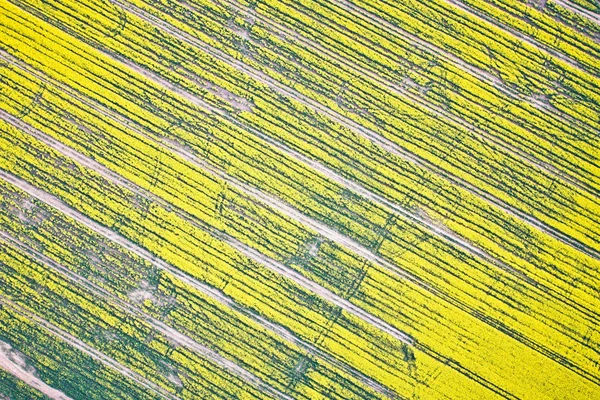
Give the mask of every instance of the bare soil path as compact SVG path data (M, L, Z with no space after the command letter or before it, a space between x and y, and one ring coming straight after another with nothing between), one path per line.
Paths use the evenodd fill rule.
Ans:
M73 400L60 391L49 386L38 377L34 368L27 365L25 359L8 343L0 341L0 369L3 369L36 390L53 400Z

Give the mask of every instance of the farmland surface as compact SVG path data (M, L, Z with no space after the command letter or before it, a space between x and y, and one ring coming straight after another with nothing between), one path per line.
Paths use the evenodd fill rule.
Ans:
M432 399L600 399L600 2L589 0L0 0L0 400L33 399L282 399Z

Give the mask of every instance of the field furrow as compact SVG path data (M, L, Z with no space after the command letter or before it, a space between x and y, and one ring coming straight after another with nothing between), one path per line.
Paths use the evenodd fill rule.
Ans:
M554 189L556 189L552 183L550 182L548 182L548 185L550 189L550 194L554 193L556 190ZM565 237L564 235L563 237Z
M86 356L104 365L113 370L116 374L129 380L149 395L164 399L178 400L180 398L173 394L141 375L125 366L102 352L95 349L71 334L65 331L25 308L12 299L17 300L21 303L29 300L26 293L21 293L15 298L10 298L7 292L11 289L5 286L3 291L0 295L0 305L2 309L14 310L17 314L34 322L47 332L65 344ZM26 284L18 275L11 276L20 284L20 288L25 292L27 291ZM2 262L3 272L5 273L7 269L7 260L3 258ZM7 252L3 256L9 255L10 252L3 246L3 250ZM19 262L23 262L23 259L18 259ZM7 280L7 284L12 283Z
M600 29L596 3L586 0L239 0L0 0L0 398L103 399L507 399L600 398Z
M555 191L554 190L554 186L550 186L551 192Z
M239 223L236 225L238 230L240 229L240 227ZM186 176L189 174L185 174ZM106 148L105 146L104 148ZM32 113L33 115L33 112Z

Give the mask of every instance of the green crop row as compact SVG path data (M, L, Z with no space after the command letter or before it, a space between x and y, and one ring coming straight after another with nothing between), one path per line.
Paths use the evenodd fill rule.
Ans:
M243 394L249 398L267 398L246 382L208 360L204 356L172 342L172 338L153 327L128 310L123 310L113 303L66 279L50 267L38 263L5 242L0 244L2 249L0 257L0 273L3 278L1 295L72 335L149 380L184 399L197 396L216 397L234 397ZM170 379L169 372L181 377L179 383Z
M600 50L593 40L564 25L532 6L524 4L520 1L510 0L466 0L464 3L505 25L569 57L585 67L591 74L596 76L600 73L599 62Z
M494 235L495 231L488 228L489 221L483 221L476 225L471 222L471 226L476 228L486 236L489 237L493 235L495 236L493 241L488 241L482 242L480 238L481 237L477 238L476 243L483 243L489 250L491 245L492 254L499 256L506 262L510 264L515 264L514 260L512 255L505 251L501 251L499 246L494 242L504 235L498 234L501 232L505 235L507 233L504 227L507 222L502 220L507 217L503 216L503 218L499 219L496 216L495 219L499 221L497 226L500 228L497 232L499 233ZM535 241L533 243L537 244L543 239L543 235L539 235L529 229L517 228L516 230L513 228L508 231L521 232L520 238L515 238L511 245L514 246L521 246L521 249L519 249L519 253L523 252L524 248L522 244L523 243L519 244L519 242L528 237L531 239L531 235L535 236ZM543 259L540 257L549 257L548 260L550 260L548 266L553 269L555 264L555 256L556 242L546 248L549 249L546 256L544 256L544 253L534 254L529 254L525 253L524 255L528 261L537 260L534 262L538 263ZM458 223L460 224L452 225L452 228L457 229L460 233L464 234L465 231L464 228L465 221L472 220L472 215L469 211L469 215L464 218L464 219ZM580 257L572 253L574 258L575 262L565 260L567 265L581 265L586 263L576 259ZM442 219L446 218L454 212L451 211L454 207L446 205L445 215L442 215ZM565 253L572 252L568 247L563 245L562 247ZM427 203L427 199L433 196L423 196L423 203ZM346 229L342 228L343 231L354 232L356 225L354 225L354 229ZM539 271L535 268L529 272L538 275ZM231 167L227 172L235 173L236 169ZM489 220L489 211L483 214L484 217ZM374 241L372 239L368 239L363 243L371 243ZM475 238L471 235L469 239L473 240ZM416 190L412 190L411 197ZM303 207L301 208L311 209L311 207ZM522 263L522 261L515 263L518 265ZM416 180L422 180L418 176ZM401 196L396 195L396 199ZM566 290L570 291L571 287ZM402 196L406 196L405 192ZM439 209L435 211L439 213ZM345 225L342 223L342 227ZM527 236L523 236L524 233ZM339 140L337 143L339 144ZM352 154L355 155L356 153ZM435 190L434 195L435 197Z
M142 246L194 277L215 287L223 288L223 292L242 305L290 329L305 340L322 339L317 344L357 369L396 390L415 386L415 380L406 373L410 366L408 362L397 363L406 351L405 345L389 338L351 315L347 316L317 296L302 289L292 282L246 259L224 243L209 238L207 234L156 203L150 204L148 210L140 210L132 201L133 193L113 185L81 166L60 158L48 164L43 161L57 156L39 142L33 141L8 127L4 139L15 140L9 144L4 142L2 148L9 152L3 155L2 167L61 197L67 203ZM440 365L425 354L418 354L420 368L432 370ZM335 315L339 319L338 324L329 324ZM385 351L375 343L388 343ZM432 390L423 385L423 391ZM322 331L326 325L329 330Z
M12 400L47 400L50 399L37 390L3 369L0 369L0 395Z
M567 26L569 26L590 37L594 38L600 36L600 26L586 17L572 11L553 1L548 1L544 10L545 13L560 22Z
M155 394L147 393L146 389L140 388L138 383L108 367L76 347L63 341L11 306L3 303L0 307L0 318L3 322L0 326L0 340L8 343L26 357L27 365L35 370L37 375L43 382L73 398L85 398L102 400L109 399L158 399L162 398Z
M333 367L259 327L254 323L165 271L160 270L121 247L83 227L64 215L41 202L30 199L26 194L0 181L4 194L0 201L5 212L1 215L2 226L14 237L18 237L30 247L45 254L72 271L124 300L131 300L145 311L195 340L222 354L282 391L288 389L296 398L313 398L335 386L332 396L367 398L374 395L366 392ZM292 370L298 361L303 359L310 360L310 369L295 382Z
M55 104L62 110L67 110L69 109L68 105L60 102L58 98L46 97L48 104ZM110 150L110 146L104 145L99 147L103 148L104 156L99 152L94 155L94 158L100 159L107 156L112 153ZM43 113L43 109L48 106L38 106L29 113L25 119L28 120L34 117L38 113ZM144 149L142 143L138 141L137 143L131 144L134 148L138 149L143 153L147 155L152 155L152 152L148 148ZM44 114L40 114L46 116L41 120L48 121L56 120L58 119L50 115ZM90 124L91 125L85 128L90 130L92 125L96 125L101 127L102 125L99 121L93 122L93 120L90 120ZM51 96L52 92L51 88L47 86L47 92L46 96ZM106 129L103 134L104 138L103 140L106 140L106 137L110 132ZM61 121L73 120L73 116L61 119ZM26 82L20 82L19 86L23 87L27 87ZM67 125L63 122L61 128L62 129L67 129ZM122 152L125 148L121 145L114 148L120 148ZM133 141L134 135L130 134L126 136L128 136ZM180 175L184 176L188 176L191 174L188 172ZM118 171L122 173L121 174L125 175L129 174L125 171ZM172 187L170 188L170 192L174 192L176 188ZM80 128L81 133L79 134L85 133L86 130ZM156 159L163 159L167 157L153 157ZM145 187L150 185L146 183L140 184ZM136 161L135 165L146 165L143 163L137 163ZM154 166L149 163L147 168L151 168ZM440 313L440 315L446 315L450 313L445 312L444 313ZM418 320L420 316L415 316L414 320ZM127 152L122 155L127 159ZM385 302L381 302L381 307L385 305ZM276 231L286 230L286 228L279 229ZM89 140L81 142L89 143L91 141ZM72 129L72 134L77 134ZM195 180L201 182L200 178ZM422 315L427 315L424 311ZM429 302L423 302L426 303L431 303L431 299ZM419 304L420 303L416 303L413 307ZM85 118L89 120L90 116ZM238 229L241 229L239 225L238 223ZM80 122L80 124L83 120L83 117ZM18 96L12 96L15 98ZM44 128L41 125L40 128ZM122 133L123 136L126 133ZM268 215L266 212L264 215ZM432 321L436 323L436 320ZM423 329L425 331L427 330Z

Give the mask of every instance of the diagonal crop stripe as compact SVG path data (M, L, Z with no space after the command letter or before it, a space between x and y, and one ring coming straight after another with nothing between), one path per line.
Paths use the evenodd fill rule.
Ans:
M588 0L0 0L0 398L115 399L586 399L600 398L600 61L598 5Z

